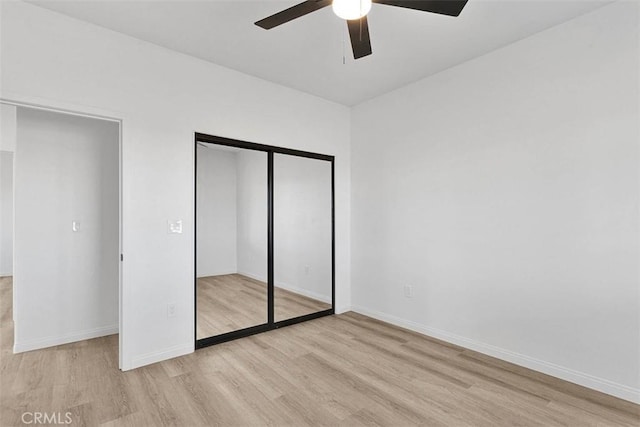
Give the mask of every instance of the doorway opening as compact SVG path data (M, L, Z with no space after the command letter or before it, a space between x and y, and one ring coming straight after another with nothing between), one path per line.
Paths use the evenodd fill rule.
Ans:
M95 338L115 335L120 333L121 233L121 121L19 104L3 103L3 128L13 127L14 142L3 140L3 148L13 146L12 200L13 230L6 230L3 222L3 234L13 232L13 260L11 282L14 338L13 351L19 353ZM114 337L108 343L120 348L118 337ZM4 131L3 139L12 137Z

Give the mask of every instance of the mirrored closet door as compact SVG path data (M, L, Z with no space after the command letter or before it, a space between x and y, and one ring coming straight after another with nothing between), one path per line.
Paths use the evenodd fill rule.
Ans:
M196 349L308 320L334 313L335 268L334 263L334 160L332 156L234 140L196 133L196 169L195 180L196 192L195 223L196 237L195 296L196 300L195 333Z
M196 187L196 313L196 339L203 339L268 323L267 248L267 213L268 207L267 166L268 154L264 152L199 142L196 146L197 156Z
M274 276L275 322L290 319L329 309L332 305L332 164L324 160L281 154L274 154Z

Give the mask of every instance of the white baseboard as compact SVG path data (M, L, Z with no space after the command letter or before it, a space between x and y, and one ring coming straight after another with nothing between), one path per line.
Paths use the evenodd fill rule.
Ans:
M322 295L315 292L289 285L288 283L279 282L275 284L276 288L284 289L284 290L296 293L297 294L329 304L331 304L331 297L327 297L326 295ZM242 272L239 271L238 274L242 275L261 282L266 282L266 279L259 277L255 274Z
M126 365L126 368L123 367L123 371L129 370L156 363L195 352L195 345L193 342L189 344L178 345L161 351L153 352L131 358L131 363Z
M234 271L229 271L209 272L205 274L198 274L196 278L198 279L203 278L215 276L226 275L236 274L236 273L235 269Z
M331 298L321 294L301 288L297 287L284 283L280 282L275 284L275 287L289 291L309 298L329 304L333 303L332 302Z
M13 274L11 273L0 273L0 278L11 277L12 277Z
M340 306L335 308L335 314L342 314L351 311L356 311L350 306Z
M317 300L328 304L332 304L331 296L328 297L312 291L290 285L282 282L277 282L279 283L275 283L275 287L279 288L305 296L309 298ZM250 273L242 272L236 273L262 282L267 282L262 278Z
M359 306L353 306L353 311L388 323L414 331L434 338L472 350L530 369L546 374L607 394L629 401L640 404L640 390L591 375L517 353L434 328L428 327L418 323Z
M50 337L33 340L29 340L24 342L20 342L16 341L14 344L14 353L20 353L28 351L36 350L54 346L66 344L79 341L117 334L119 329L117 324L116 325L108 326L96 328L90 330L71 333L60 336Z
M246 272L237 272L238 276L239 275L245 276L260 282L266 283L267 279L259 276L255 274Z

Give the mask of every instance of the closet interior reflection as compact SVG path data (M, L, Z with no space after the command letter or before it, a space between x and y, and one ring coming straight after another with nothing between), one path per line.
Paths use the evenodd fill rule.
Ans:
M263 152L218 145L200 143L196 145L197 155L196 210L196 274L197 340L267 323L268 319L267 298L267 153Z
M196 299L195 340L198 348L334 313L334 248L333 157L325 155L239 141L196 133L196 201L195 212L196 238L195 295Z
M331 284L332 280L331 181L331 163L326 161L283 154L274 154L274 248L275 320L279 321L331 308L332 292Z

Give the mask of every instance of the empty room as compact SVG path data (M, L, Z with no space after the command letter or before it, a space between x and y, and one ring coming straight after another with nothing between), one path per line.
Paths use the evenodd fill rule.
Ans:
M636 0L128 0L0 0L0 425L145 426L640 426L640 3Z

